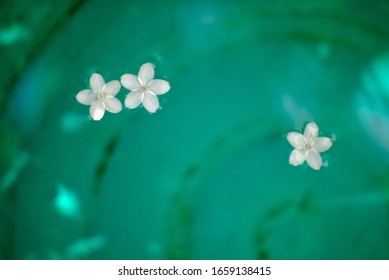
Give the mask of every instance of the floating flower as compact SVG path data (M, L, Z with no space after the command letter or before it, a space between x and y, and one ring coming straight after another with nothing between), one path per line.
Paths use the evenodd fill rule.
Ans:
M106 110L112 113L119 113L122 109L122 104L115 96L120 90L121 86L119 82L115 80L110 82L106 83L101 75L95 72L90 78L90 86L91 90L87 89L81 91L75 96L78 102L84 105L90 105L90 115L93 120L98 121L103 117Z
M167 81L159 79L154 79L154 66L150 63L144 63L140 68L139 72L137 76L130 74L125 74L121 76L121 84L127 89L131 91L126 97L125 102L125 106L130 109L133 109L137 107L142 103L146 110L153 114L159 107L159 103L158 96L167 93L170 89L170 85Z
M323 164L322 159L320 153L328 150L332 146L332 142L330 138L326 137L318 137L318 132L319 130L317 124L314 122L309 122L306 126L303 134L296 132L289 132L287 135L287 139L290 144L295 148L291 153L289 159L289 163L294 166L302 165L306 159L309 166L315 170L319 170Z

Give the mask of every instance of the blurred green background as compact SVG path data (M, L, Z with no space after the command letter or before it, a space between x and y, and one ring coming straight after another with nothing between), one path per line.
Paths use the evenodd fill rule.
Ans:
M62 1L2 0L0 6L0 113L0 259L389 259L389 4L388 0L210 1L168 1L80 0ZM105 115L98 123L89 119L87 108L74 99L77 92L88 87L90 73L99 72L107 81L117 79L124 73L136 73L144 62L156 64L156 77L171 82L171 91L159 98L162 109L151 115L143 108ZM288 158L292 148L286 140L286 133L293 130L301 131L308 121L316 121L322 135L336 139L332 148L322 154L326 164L319 172L306 166L289 166ZM123 102L127 91L123 87L118 97Z

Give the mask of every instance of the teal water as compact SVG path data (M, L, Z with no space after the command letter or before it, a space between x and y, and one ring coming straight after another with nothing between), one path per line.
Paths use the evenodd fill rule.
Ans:
M0 81L1 128L0 155L0 259L389 259L389 24L389 5L387 1L346 0L342 1L92 1L35 2L25 1L4 1L0 25L0 62L4 69ZM141 107L116 114L106 113L102 120L95 122L90 119L87 106L80 105L75 97L78 92L89 87L88 81L91 74L98 71L107 81L118 80L125 73L137 74L140 66L148 61L154 64L156 77L170 82L171 90L159 98L161 109L152 115ZM325 164L318 172L305 164L295 167L287 162L293 148L285 138L289 131L301 131L311 120L318 124L321 136L332 137L334 146L322 154ZM123 103L128 90L122 88L117 97Z

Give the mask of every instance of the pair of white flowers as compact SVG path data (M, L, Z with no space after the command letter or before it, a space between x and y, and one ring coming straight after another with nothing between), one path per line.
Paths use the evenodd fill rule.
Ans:
M122 109L122 103L115 97L121 89L121 85L130 91L125 98L125 106L130 109L138 107L141 103L149 113L154 113L159 107L158 95L166 94L170 89L170 85L167 81L159 79L154 79L154 66L150 63L145 63L140 68L138 75L126 74L122 75L120 82L115 80L106 83L101 75L97 73L92 74L90 78L90 89L86 89L79 92L76 96L77 101L82 104L90 106L89 112L92 119L96 121L101 120L106 111L113 113L119 113Z

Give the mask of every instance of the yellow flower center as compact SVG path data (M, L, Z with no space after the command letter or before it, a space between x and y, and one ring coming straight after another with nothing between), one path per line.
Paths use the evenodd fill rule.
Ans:
M105 98L105 93L101 92L97 94L97 98L100 100Z
M305 148L304 146L305 150L310 151L313 149L312 141L305 141Z

